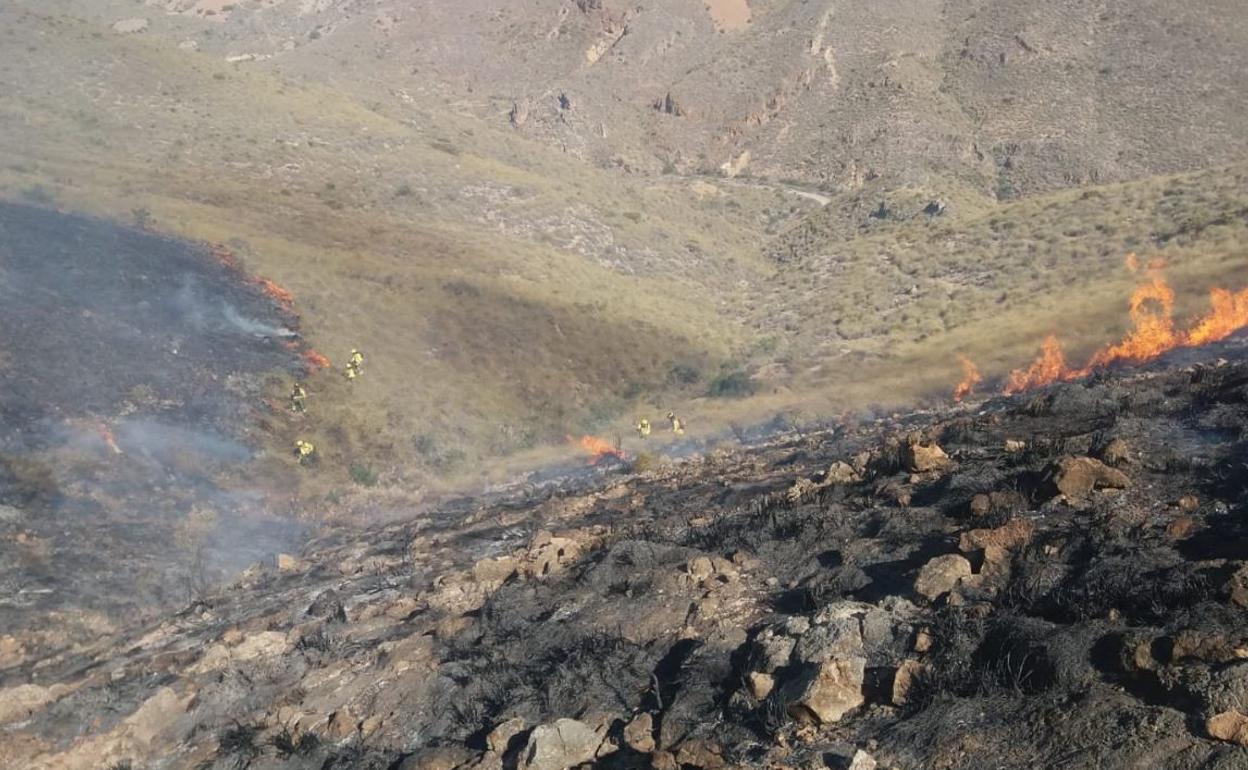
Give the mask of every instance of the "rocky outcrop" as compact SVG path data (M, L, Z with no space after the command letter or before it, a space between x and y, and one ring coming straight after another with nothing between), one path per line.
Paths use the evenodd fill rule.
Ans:
M518 767L522 770L565 770L595 759L604 743L604 737L585 723L571 719L563 718L551 723L534 728L520 756Z
M1128 487L1129 479L1122 471L1109 467L1099 461L1089 457L1066 456L1057 460L1049 470L1049 477L1051 494L1055 495L1060 494L1072 500L1081 500L1098 488L1122 489Z
M914 587L915 593L931 601L943 596L956 588L961 580L972 575L971 563L965 557L955 554L950 554L932 559L923 566L915 580Z

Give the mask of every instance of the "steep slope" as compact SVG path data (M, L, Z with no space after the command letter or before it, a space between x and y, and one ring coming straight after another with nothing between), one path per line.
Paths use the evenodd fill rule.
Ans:
M656 171L666 164L684 170L731 169L850 190L878 178L889 187L949 178L1004 198L1219 165L1244 157L1243 48L1248 47L1248 12L1234 0L1187 6L1161 0L1045 3L942 0L871 2L752 0L747 23L722 25L702 0L572 2L549 0L502 8L488 2L286 2L233 3L208 16L203 3L149 3L137 11L151 26L145 31L222 57L249 58L242 66L285 72L365 93L384 104L404 101L467 112L501 126L516 105L520 131L595 163ZM136 15L135 4L118 0L75 0L73 7L106 23Z
M461 504L383 528L329 531L295 561L251 570L238 584L165 621L42 660L0 659L0 765L16 768L465 768L602 766L683 768L848 766L852 757L901 770L1072 767L1234 768L1248 760L1241 726L1248 709L1244 457L1248 375L1242 340L1207 352L1237 360L1064 385L1024 398L810 434L589 485L570 483Z
M166 232L229 245L247 268L293 292L307 335L336 365L312 381L315 421L280 432L283 443L308 430L335 460L325 485L342 485L350 460L387 458L383 477L473 470L472 459L509 453L598 426L644 398L655 408L695 388L669 377L675 366L710 377L746 335L730 303L763 267L758 255L764 215L777 193L746 188L727 190L679 179L625 181L567 159L511 132L446 113L374 111L339 91L245 70L144 37L121 36L81 21L31 12L9 5L0 11L6 26L0 142L7 161L0 176L6 196L104 213ZM369 355L368 375L346 399L337 367L353 345Z

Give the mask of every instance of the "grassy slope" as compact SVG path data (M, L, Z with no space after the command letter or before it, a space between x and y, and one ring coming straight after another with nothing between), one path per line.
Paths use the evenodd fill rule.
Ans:
M298 85L163 46L149 39L117 37L81 23L9 12L2 72L10 95L0 107L3 195L39 199L125 219L144 209L157 229L235 245L249 268L295 293L313 344L338 360L355 344L369 352L368 373L349 396L334 375L313 380L313 424L282 429L283 441L297 430L317 438L338 467L357 456L396 474L403 468L449 473L484 455L513 452L580 430L602 429L608 419L647 401L656 410L682 394L668 379L676 363L711 371L742 345L747 333L730 312L739 282L758 274L759 212L777 196L757 189L733 192L734 210L676 177L636 184L569 161L557 153L449 114L414 113L401 120L361 107L344 94L311 85Z
M117 36L88 24L1 10L0 65L7 97L0 104L0 196L52 199L61 205L125 218L145 209L159 230L235 245L249 267L294 291L312 343L337 359L355 344L369 352L367 376L351 388L331 372L312 380L313 414L305 424L275 421L275 448L303 433L318 441L328 460L314 484L323 493L347 484L348 463L359 459L393 480L484 476L530 462L569 431L625 432L634 409L657 413L673 404L694 417L695 435L715 425L797 408L812 417L872 403L901 403L944 394L958 376L953 350L967 350L992 377L1024 362L1044 332L1081 329L1071 348L1087 350L1120 333L1132 277L1120 268L1124 252L1165 253L1182 293L1182 311L1196 312L1207 285L1244 281L1244 169L1234 168L999 203L957 186L842 195L784 237L797 259L778 268L762 258L768 233L784 228L808 201L745 185L707 186L706 181L609 173L431 102L364 105L344 91L174 49L154 39ZM744 361L759 373L760 395L740 401L696 399L719 368ZM937 194L951 204L941 219L914 214ZM668 376L676 364L699 370L700 381L680 387ZM881 196L899 219L867 220ZM479 461L501 455L516 459L487 468Z
M783 267L771 302L762 306L755 322L763 329L786 323L791 358L805 362L843 356L868 362L850 376L857 381L864 372L897 379L897 396L916 398L939 383L957 380L953 349L972 354L990 378L1026 361L1046 333L1059 333L1077 358L1122 334L1127 324L1126 301L1138 278L1123 268L1123 255L1133 251L1146 260L1160 257L1168 263L1167 275L1178 291L1177 315L1186 317L1205 311L1207 289L1218 284L1239 290L1248 280L1248 167L1239 166L1061 193L1000 204L953 196L947 215L932 219L918 212L931 195L893 194L890 208L901 221L860 221L861 231L851 235L836 202L789 234L800 255ZM807 387L818 381L854 390L834 363L794 379ZM783 316L770 309L785 306Z

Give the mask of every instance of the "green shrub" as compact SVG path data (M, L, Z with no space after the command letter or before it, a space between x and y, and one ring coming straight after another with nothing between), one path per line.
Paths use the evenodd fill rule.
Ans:
M696 383L701 380L702 373L695 365L678 363L671 366L668 373L668 381L677 385L691 385Z
M356 483L366 487L371 487L376 485L378 481L378 475L373 469L361 462L356 461L351 463L349 470L350 478Z
M711 382L708 388L707 395L716 398L738 398L752 395L755 391L755 387L747 372L738 370L725 373L718 376Z

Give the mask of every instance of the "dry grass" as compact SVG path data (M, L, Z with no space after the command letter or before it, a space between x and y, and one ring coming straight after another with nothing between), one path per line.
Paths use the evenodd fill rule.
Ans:
M692 419L691 435L788 409L814 418L877 402L899 404L943 395L958 377L953 350L969 351L991 377L1021 363L1045 332L1079 329L1071 348L1091 347L1120 332L1131 279L1120 267L1125 251L1166 255L1186 312L1195 310L1207 285L1241 277L1247 198L1243 167L999 203L957 185L895 191L887 196L896 218L866 219L878 201L861 195L840 196L796 231L791 226L812 204L774 190L671 176L643 177L600 170L507 130L428 105L360 104L346 92L171 48L154 38L118 37L94 25L11 9L0 10L0 69L6 94L0 105L0 195L148 223L162 232L233 245L249 269L276 281L295 294L309 340L338 364L354 345L368 354L364 378L350 385L332 370L310 380L310 414L303 422L273 421L274 462L286 462L285 448L298 434L315 440L325 459L309 491L349 488L352 461L375 469L382 486L489 479L565 452L564 433L624 433L638 411L656 417L672 405ZM701 398L714 376L743 367L757 373L758 395L741 400ZM763 257L770 235L783 230L799 259L780 268ZM915 212L937 194L950 203L949 214L932 220Z

